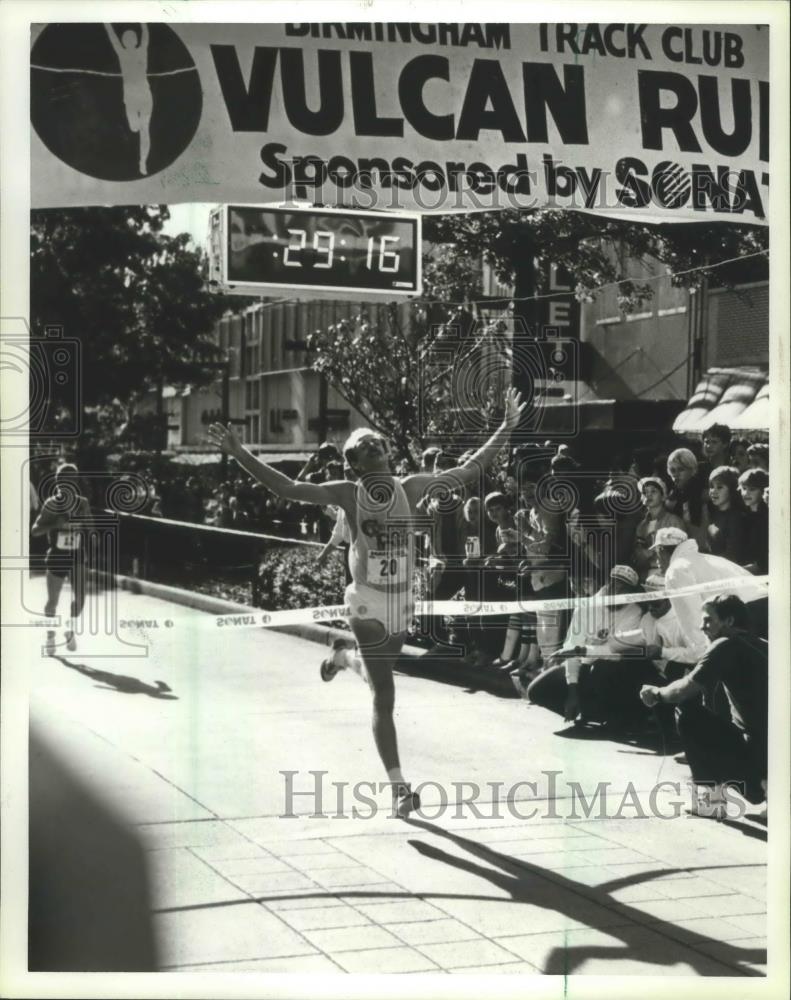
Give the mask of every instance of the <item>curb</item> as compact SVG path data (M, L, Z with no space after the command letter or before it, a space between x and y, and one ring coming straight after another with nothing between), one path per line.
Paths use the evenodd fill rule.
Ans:
M468 686L476 690L483 690L502 697L519 698L509 678L487 674L458 660L431 656L427 650L421 647L406 645L402 649L398 665L399 672L415 676L429 676L437 680ZM249 614L251 606L212 596L138 578L118 574L111 577L117 587L130 593L149 596L212 614ZM298 624L272 627L271 631L291 635L328 646L337 638L349 639L349 631L313 623ZM96 577L107 579L109 574L96 573Z
M252 607L248 605L138 578L120 575L116 575L114 579L118 588L132 593L150 596L215 615L230 614L249 614ZM311 623L278 626L270 629L270 631L292 635L325 645L331 645L335 638L349 638L349 632L336 628ZM425 650L409 646L404 648L404 655L419 657Z

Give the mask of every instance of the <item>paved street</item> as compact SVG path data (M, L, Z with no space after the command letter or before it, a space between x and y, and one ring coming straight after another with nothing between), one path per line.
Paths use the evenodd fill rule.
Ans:
M328 685L317 677L322 647L291 636L261 631L219 632L211 616L144 596L120 593L120 618L160 623L126 633L150 646L146 658L85 657L100 640L87 638L78 653L31 659L31 714L45 740L71 768L128 818L147 849L154 900L154 921L162 968L174 971L516 973L727 976L760 975L765 967L766 847L759 824L637 816L658 781L680 782L684 802L687 770L649 747L554 733L567 728L543 709L433 679L397 676L397 719L404 772L413 783L437 782L423 791L423 813L406 822L390 818L387 793L376 794L377 814L344 787L346 818L338 818L334 783L382 780L370 732L368 691L356 676L344 674ZM606 811L585 816L573 782L590 798L599 782L610 782ZM321 804L311 795L295 796L288 819L285 771L294 772L295 791L314 789L313 771L324 771ZM488 783L502 782L500 795L524 781L509 808L502 800L496 816ZM482 787L476 803L469 788L459 790L454 781ZM616 813L631 783L632 803ZM672 792L657 800L668 816Z

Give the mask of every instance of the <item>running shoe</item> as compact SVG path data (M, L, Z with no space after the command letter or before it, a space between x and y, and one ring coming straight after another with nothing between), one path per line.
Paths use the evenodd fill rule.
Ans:
M420 809L420 799L418 793L412 791L409 785L393 786L393 806L395 817L404 819L412 812Z
M331 682L337 674L346 667L335 664L334 659L335 653L342 649L353 649L356 645L353 639L337 638L333 641L332 648L332 655L321 662L320 669L320 675L323 682Z
M77 645L75 637L73 631L66 631L65 634L67 650L70 652L75 652L77 649Z
M47 631L47 632L44 650L46 656L53 656L55 652L55 631Z

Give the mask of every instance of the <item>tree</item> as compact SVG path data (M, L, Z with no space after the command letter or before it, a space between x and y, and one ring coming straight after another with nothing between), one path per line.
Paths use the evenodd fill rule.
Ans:
M216 377L216 371L204 365L219 355L212 335L215 321L227 308L227 300L208 291L205 284L205 261L201 252L190 247L186 235L171 237L162 234L162 226L169 216L166 206L127 207L34 211L31 220L31 320L34 334L41 335L47 326L60 326L65 336L79 339L82 349L82 405L95 406L120 401L131 415L136 400L146 391L166 383L178 386L204 384Z
M529 213L502 211L425 218L424 235L429 242L424 257L424 299L409 309L362 308L357 317L311 335L315 369L325 374L349 403L362 412L374 427L389 435L402 455L413 457L433 436L446 440L471 400L480 408L479 424L497 419L497 400L509 362L506 323L501 319L488 320L481 290L481 260L491 265L500 281L514 287L514 301L490 301L492 307L507 307L506 315L518 315L533 329L530 298L547 290L542 285L550 263L564 266L574 278L577 299L591 301L603 285L619 282L618 304L624 313L636 311L653 293L653 284L628 276L629 262L656 260L670 268L677 286L696 287L709 274L713 282L729 285L768 276L767 228L710 223L653 226L578 212L550 211ZM474 392L459 384L450 370L428 372L428 361L445 350L454 356L456 370L474 371L480 361ZM747 258L707 272L701 267L733 258Z
M427 218L425 230L426 238L455 245L458 250L483 260L492 266L500 280L511 285L532 286L527 294L545 291L540 282L549 269L539 266L537 273L527 266L529 260L561 265L575 278L578 298L590 300L603 285L620 282L619 304L624 312L631 312L653 295L653 285L629 278L627 262L656 260L673 270L673 284L683 287L698 287L704 279L703 266L734 258L750 258L710 272L717 281L727 284L768 276L768 257L749 257L768 248L768 227L705 223L651 225L579 212L561 211L540 211L529 214L513 210Z
M313 355L313 368L327 377L346 400L393 443L398 456L414 467L420 450L431 440L457 441L460 448L465 446L464 417L458 406L459 398L474 400L476 413L473 422L476 431L482 432L496 421L507 372L505 365L494 365L484 378L460 393L457 377L460 371L483 370L480 362L497 336L497 325L479 321L468 301L479 293L481 276L479 263L472 256L444 246L431 247L424 262L424 299L416 305L361 305L358 314L309 335L308 346Z

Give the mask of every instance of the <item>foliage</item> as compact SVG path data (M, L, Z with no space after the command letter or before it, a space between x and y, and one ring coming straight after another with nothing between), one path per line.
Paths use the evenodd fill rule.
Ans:
M318 548L289 547L269 551L262 557L259 572L259 606L269 609L303 608L321 605L335 605L343 602L345 583L342 554L338 553L331 555L323 567L317 565Z
M559 211L540 211L529 214L509 210L427 218L424 232L429 239L452 243L457 251L484 260L493 267L500 281L512 285L520 276L526 258L533 257L541 264L552 263L564 266L575 279L578 299L594 298L597 288L612 282L620 281L620 305L624 312L633 311L653 294L652 284L631 279L628 262L656 260L673 270L675 286L696 287L704 280L702 270L687 273L706 264L750 254L768 248L768 227L706 223L650 225L579 212ZM717 281L728 283L754 279L757 271L766 276L768 261L758 257L748 265L741 263L711 272ZM538 267L539 275L548 273L548 267ZM545 291L538 280L536 291Z
M202 252L190 246L188 235L166 236L161 230L169 215L165 205L34 211L31 216L31 318L34 333L41 334L50 324L62 327L64 335L81 341L83 405L90 406L118 401L131 408L138 396L162 382L173 385L204 384L216 377L216 370L205 365L218 357L212 334L215 321L227 308L227 300L209 293L205 285L205 261Z
M672 270L674 285L693 287L703 281L702 265L763 251L769 245L767 228L707 223L655 226L575 212L548 211L525 214L516 210L425 218L424 298L414 306L362 307L356 316L310 334L313 368L325 374L347 401L393 442L398 453L414 465L418 451L434 440L452 440L473 397L479 425L493 427L499 415L498 404L508 371L502 320L487 321L485 301L480 311L474 302L481 299L481 260L491 265L501 283L516 286L520 296L542 293L548 263L563 265L574 277L577 299L590 302L603 285L620 281L618 300L622 312L633 312L654 293L652 283L634 277L634 262L658 261ZM710 271L711 284L755 280L766 275L768 258L760 256ZM453 376L460 371L476 371L475 386L461 386ZM435 362L443 353L452 355L454 363L444 368ZM530 259L539 263L535 270L524 266ZM492 306L508 307L502 299Z
M455 383L459 369L484 371L476 361L498 337L497 324L478 321L471 307L460 304L480 291L480 267L470 254L456 253L453 247L435 247L424 266L425 297L419 305L372 307L361 305L359 313L308 336L314 369L325 374L345 399L390 440L398 457L414 469L421 449L430 441L451 442L460 436L459 388ZM478 425L493 430L500 418L504 371L493 370L490 377L479 378L473 389Z

